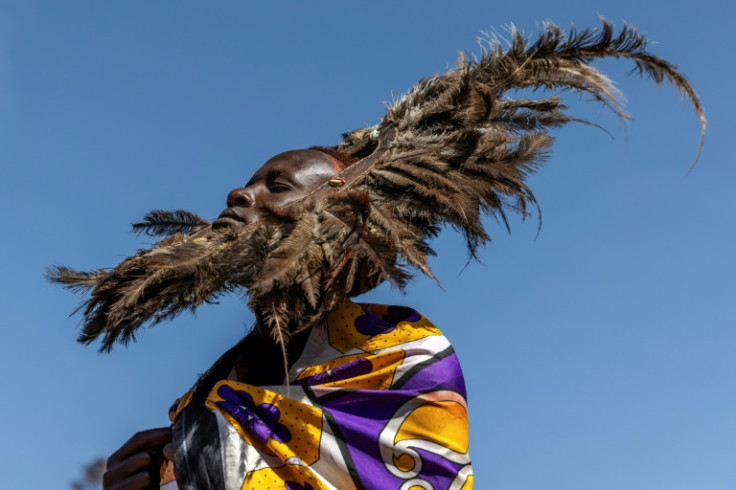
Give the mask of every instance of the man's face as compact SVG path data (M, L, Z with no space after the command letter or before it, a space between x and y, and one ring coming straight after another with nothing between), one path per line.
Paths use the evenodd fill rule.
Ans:
M341 171L344 167L338 160L317 150L295 150L279 154L267 161L252 177L245 186L234 189L227 195L227 207L213 222L213 228L230 226L237 227L255 222L264 214L263 205L282 206L300 199Z

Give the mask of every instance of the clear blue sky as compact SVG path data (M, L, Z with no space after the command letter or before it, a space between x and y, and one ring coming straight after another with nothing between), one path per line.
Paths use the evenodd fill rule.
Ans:
M627 127L603 109L567 97L574 114L603 125L613 137L590 126L569 127L558 132L554 155L530 184L542 207L545 222L536 240L537 220L514 221L512 235L490 221L495 241L481 252L482 264L469 264L459 236L447 231L436 243L440 256L432 263L446 290L420 278L403 295L383 288L365 297L366 301L412 305L434 321L454 343L466 374L470 395L471 449L478 488L513 490L731 490L736 487L736 260L734 256L734 99L733 2L538 1L260 2L128 1L124 2L0 0L0 200L3 228L0 267L2 403L0 407L0 489L67 488L85 462L110 452L137 430L167 424L166 409L218 355L237 340L254 319L237 297L141 333L139 342L105 356L75 342L79 317L66 317L82 299L43 281L43 268L59 263L82 269L113 265L145 243L128 233L128 226L151 209L188 209L209 218L219 214L229 190L242 184L266 158L288 149L338 142L341 132L376 123L384 111L381 102L405 91L420 78L454 65L458 50L477 51L476 36L512 23L531 35L547 18L565 26L598 25L598 15L637 26L657 43L650 49L681 66L702 97L710 123L700 165L687 174L698 145L698 119L673 88L625 76L631 65L609 62L600 65L621 85L633 120Z

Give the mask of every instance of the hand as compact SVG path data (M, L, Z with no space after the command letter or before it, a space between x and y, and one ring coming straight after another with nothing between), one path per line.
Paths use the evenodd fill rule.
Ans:
M159 488L160 476L160 469L163 462L163 446L172 441L172 433L170 427L164 427L139 432L134 435L107 459L107 469L103 476L103 489L108 490L135 490L153 488Z

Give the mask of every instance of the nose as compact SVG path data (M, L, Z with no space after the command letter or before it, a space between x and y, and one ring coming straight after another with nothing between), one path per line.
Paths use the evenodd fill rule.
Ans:
M251 207L254 201L253 197L247 188L243 187L234 189L228 194L226 203L228 207Z

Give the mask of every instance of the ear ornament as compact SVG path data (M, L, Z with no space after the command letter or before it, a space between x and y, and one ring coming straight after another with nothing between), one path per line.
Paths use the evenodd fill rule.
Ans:
M328 185L335 188L344 186L346 183L345 179L336 176L332 178L328 181Z

